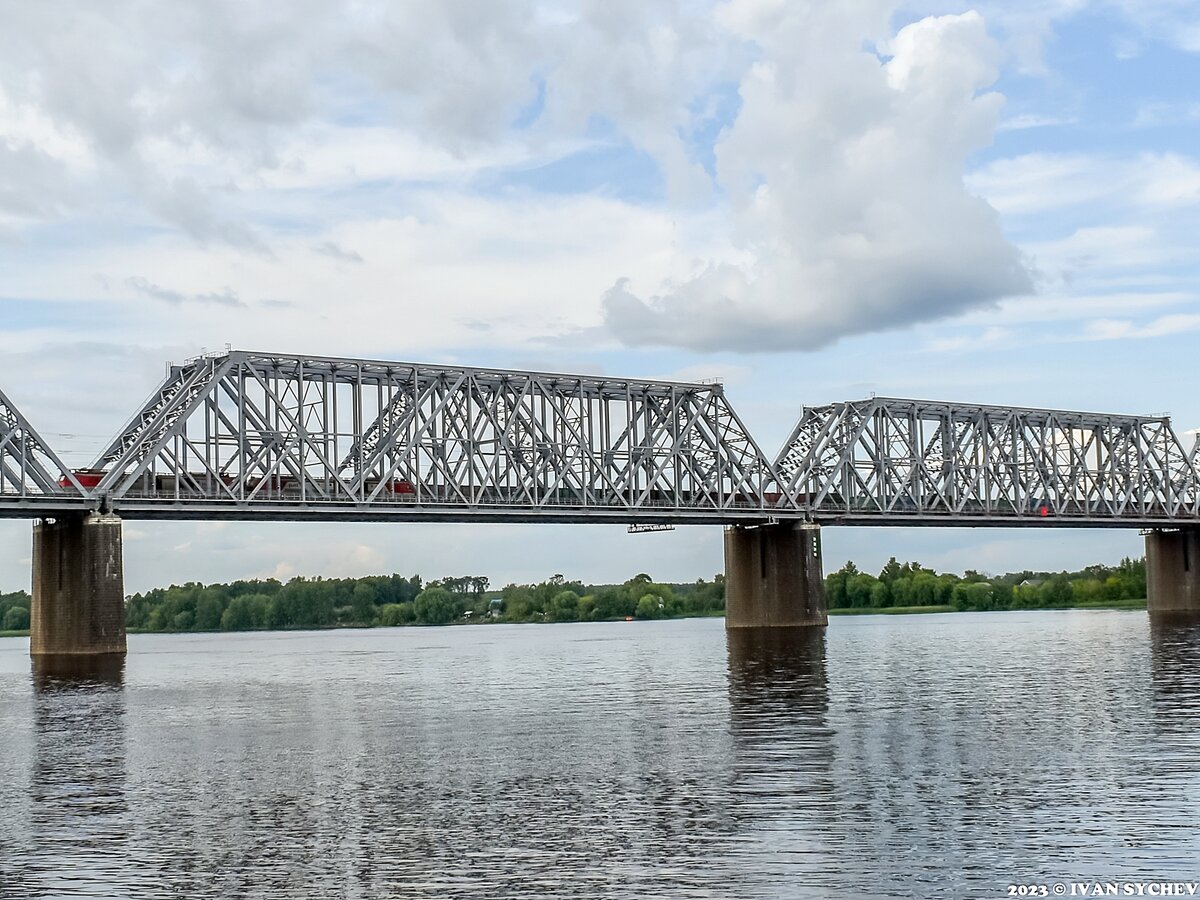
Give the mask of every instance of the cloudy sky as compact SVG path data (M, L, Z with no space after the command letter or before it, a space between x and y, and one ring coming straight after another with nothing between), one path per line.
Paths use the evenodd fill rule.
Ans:
M806 405L877 394L1171 415L1180 431L1199 428L1200 150L1200 12L1191 0L1013 0L1001 3L765 0L422 2L29 2L0 0L0 383L70 465L84 466L161 378L165 361L223 347L693 379L715 377L770 454ZM623 579L642 569L667 580L710 576L722 566L719 528L633 536L616 527L129 524L126 529L127 588L255 575L480 572L501 583L563 572L593 580ZM951 570L1072 567L1142 552L1136 533L829 529L826 569L851 557L873 569L893 554ZM28 584L29 523L0 523L0 590Z

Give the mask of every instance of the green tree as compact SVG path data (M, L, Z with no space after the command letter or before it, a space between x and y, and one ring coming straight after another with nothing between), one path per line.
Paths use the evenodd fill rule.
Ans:
M449 592L440 586L431 586L422 591L415 599L414 608L416 619L419 623L431 625L440 625L447 624L458 617L458 612L453 598Z
M194 626L195 630L202 631L213 631L222 627L222 620L225 608L220 597L215 593L204 592L196 603Z
M4 630L24 630L29 627L30 619L29 609L21 606L13 605L4 613L3 617L2 626Z
M529 586L509 584L502 591L502 598L504 606L504 621L517 623L530 621L536 612L533 592Z
M414 622L416 617L413 602L386 604L380 608L380 623L388 627L403 625Z
M351 604L353 620L365 624L373 624L377 616L377 609L376 605L378 593L373 585L364 580L359 580L354 587L351 596Z
M628 584L614 588L610 587L596 592L595 597L595 618L599 620L622 619L635 614L641 593L635 594Z
M1072 584L1065 575L1057 575L1040 585L1039 592L1042 607L1068 607L1072 605L1074 594Z
M850 578L858 574L858 570L852 560L848 562L840 569L825 578L827 603L830 608L841 608L851 605L848 599L847 590L847 583Z
M848 576L846 583L846 601L848 606L855 608L867 608L871 606L873 588L879 583L875 577L864 573Z
M971 582L961 581L953 586L951 597L952 604L959 610L985 611L993 608L993 589L991 584L987 582Z
M938 593L938 580L932 573L922 571L912 577L912 605L935 605L939 604Z
M579 617L579 596L571 590L563 590L554 595L547 604L545 612L548 620L558 622L577 621Z
M888 584L882 581L877 581L871 586L870 593L870 605L874 608L882 608L891 605L891 598Z
M638 600L635 610L635 614L638 618L647 619L654 619L661 618L664 612L663 608L664 604L662 598L655 594L647 593Z
M589 594L580 598L578 604L579 619L582 621L591 621L595 618L596 602L595 597Z
M879 580L890 587L895 580L903 575L903 571L895 556L892 556L879 574Z

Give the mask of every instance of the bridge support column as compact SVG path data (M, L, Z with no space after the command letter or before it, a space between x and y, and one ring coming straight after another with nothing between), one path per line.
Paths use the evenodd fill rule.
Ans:
M119 517L108 514L69 514L35 522L33 538L33 566L30 652L33 657L114 654L126 654L121 526Z
M1147 607L1151 617L1162 619L1180 618L1200 620L1200 528L1185 528L1171 531L1150 531L1146 535Z
M753 627L823 626L827 623L821 556L819 527L811 524L780 523L753 527L731 526L725 532L726 629Z

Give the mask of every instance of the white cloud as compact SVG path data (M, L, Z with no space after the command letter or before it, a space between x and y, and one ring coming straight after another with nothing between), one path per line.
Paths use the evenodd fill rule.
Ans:
M1006 216L1033 216L1051 211L1104 203L1110 213L1126 213L1130 210L1156 211L1164 208L1200 205L1200 162L1177 153L1141 153L1125 158L1077 153L1031 153L1015 157L996 160L973 172L967 178L968 185Z
M1153 338L1200 331L1200 314L1173 314L1159 317L1140 324L1128 319L1101 319L1089 323L1085 329L1082 339L1099 341L1138 338Z
M966 180L970 189L987 199L990 204L1005 215L1031 215L1051 209L1062 209L1094 201L1120 192L1127 173L1111 171L1114 167L1109 163L1084 154L1063 154L1031 153L1020 156L996 160L970 173Z
M1093 5L1106 6L1117 9L1145 36L1163 41L1187 52L1200 53L1200 14L1191 0L1105 0L1101 4L1093 1Z
M974 326L1001 323L990 327L1009 327L1069 321L1080 321L1100 316L1109 317L1126 316L1132 313L1145 313L1196 302L1196 295L1183 291L1146 291L1103 294L1078 293L1074 294L1047 294L1004 300L993 309L976 312L960 318L959 323L965 326Z
M1186 123L1200 120L1200 103L1184 103L1161 101L1151 101L1140 106L1135 116L1133 123L1134 127L1145 128Z
M984 349L995 349L1011 344L1015 334L1009 329L996 326L990 326L975 334L935 338L926 345L927 351L935 353L955 353L968 352Z
M692 104L725 76L740 45L717 30L706 10L687 9L683 3L579 2L553 8L527 0L504 4L398 2L339 5L303 0L284 9L219 0L183 9L117 0L102 7L71 0L53 7L31 4L6 7L0 39L0 149L26 152L30 160L6 160L0 171L46 158L60 170L89 168L72 187L78 202L135 202L144 212L203 241L267 249L267 240L238 215L237 198L245 192L360 183L383 177L415 181L469 176L486 166L517 165L570 152L596 117L606 117L624 135L659 158L671 182L682 190L707 179L685 151L683 134L693 118ZM0 180L0 206L49 215L34 202L54 179L26 175L11 187ZM512 127L528 111L533 127ZM7 197L23 184L29 184L20 198Z
M1138 161L1145 176L1138 195L1139 202L1158 207L1189 206L1200 206L1200 163L1176 154L1165 154L1148 160L1144 159Z
M997 131L1001 132L1008 131L1018 131L1039 128L1077 124L1077 117L1053 116L1027 113L1004 118L997 126Z
M1177 249L1152 226L1140 224L1081 227L1064 237L1051 240L1026 242L1025 249L1036 262L1038 268L1052 277L1065 275L1068 281L1082 273L1115 272L1126 270L1141 270L1166 264L1177 258Z
M801 7L735 3L728 4L726 16L757 41L763 54L741 81L742 109L717 146L717 177L729 200L734 244L745 248L752 261L710 259L684 281L666 284L647 301L635 291L646 287L622 278L604 295L607 325L628 344L676 345L695 349L779 350L817 347L847 335L944 317L1032 288L1016 250L1004 240L994 211L962 186L965 157L990 143L1003 98L985 91L995 78L998 50L977 13L924 19L904 28L890 40L891 57L885 64L861 48L865 38L875 36L887 5Z
M509 363L572 345L596 349L616 343L601 331L596 302L618 267L647 282L686 277L691 265L690 247L709 248L701 234L710 227L707 216L696 216L681 227L667 211L589 195L560 197L526 194L487 198L441 191L412 193L405 204L417 214L401 218L345 221L317 234L276 238L271 256L194 243L183 235L161 234L151 241L76 250L70 265L48 268L41 259L15 256L6 273L6 290L42 307L62 324L19 332L0 331L0 349L23 353L42 344L49 378L69 387L71 360L82 360L75 344L130 342L158 359L144 383L124 393L124 416L161 375L161 361L232 343L241 348L434 360L480 347L509 355ZM701 235L676 240L693 229ZM73 299L99 295L93 302Z

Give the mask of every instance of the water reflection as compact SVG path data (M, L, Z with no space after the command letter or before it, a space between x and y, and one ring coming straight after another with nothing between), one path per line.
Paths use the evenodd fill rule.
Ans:
M727 635L730 724L735 749L734 791L756 797L756 816L776 814L795 816L797 799L808 807L817 795L828 792L832 732L827 723L829 700L825 661L825 636L823 628L749 628L730 630Z
M1147 628L1144 613L1070 611L861 617L822 629L731 632L715 620L242 635L138 636L127 675L110 662L44 661L29 679L25 647L0 659L0 896L305 897L839 897L1001 896L1015 874L1034 880L1106 878L1188 880L1200 855L1194 812L1200 802L1200 629Z
M735 727L780 716L809 725L818 722L823 724L828 705L828 690L825 666L825 632L823 628L742 628L730 630L726 633L731 713Z
M32 657L32 672L35 689L39 694L60 690L73 691L123 687L126 655L122 654L101 654L91 655L69 654L47 654Z
M736 858L741 869L739 884L751 896L776 896L781 884L787 884L787 896L834 896L843 875L830 830L841 816L832 772L834 731L829 724L829 690L826 669L826 637L824 628L731 629L727 635L730 728L734 743L730 800L741 831ZM806 872L803 882L787 875Z
M28 825L39 852L28 858L15 886L29 896L108 897L120 895L127 886L126 713L123 654L100 656L62 656L34 657L32 670L34 747Z
M1160 723L1166 726L1174 725L1186 729L1194 729L1200 719L1200 622L1150 620L1151 669L1156 707Z

